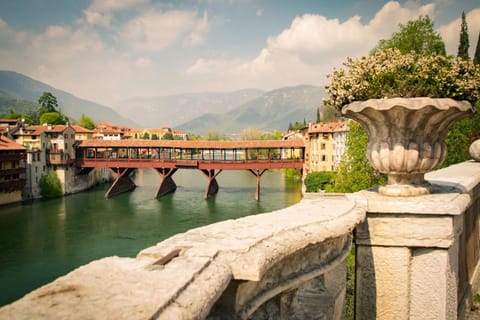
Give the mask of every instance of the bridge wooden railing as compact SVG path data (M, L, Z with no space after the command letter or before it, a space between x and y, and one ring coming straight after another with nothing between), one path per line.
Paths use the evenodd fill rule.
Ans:
M157 191L156 197L162 196L177 189L171 176L179 169L197 169L202 171L208 179L205 195L206 199L218 191L218 185L215 178L223 170L247 170L256 177L256 200L260 198L260 178L267 169L303 169L304 163L305 147L302 139L295 140L219 141L136 140L120 140L116 141L96 140L82 141L76 145L76 158L75 163L78 168L89 168L104 167L109 168L114 172L116 179L107 192L106 197L110 197L134 189L135 185L128 177L132 170L138 168L154 168L161 176L162 182Z

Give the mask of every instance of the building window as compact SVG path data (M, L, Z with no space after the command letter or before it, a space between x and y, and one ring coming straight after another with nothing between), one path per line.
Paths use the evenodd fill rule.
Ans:
M323 142L321 145L321 150L325 150L326 146L325 142L324 144Z
M322 155L322 161L326 161L326 155Z

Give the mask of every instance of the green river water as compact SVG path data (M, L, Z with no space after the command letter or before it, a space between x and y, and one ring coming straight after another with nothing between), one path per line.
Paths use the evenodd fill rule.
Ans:
M149 169L136 171L134 181L138 187L132 192L120 195L111 199L105 199L104 194L108 185L99 186L88 191L62 198L45 201L38 201L31 204L0 207L0 306L12 302L32 290L90 261L108 256L134 257L141 249L151 246L179 232L219 221L280 209L296 203L301 199L301 181L284 177L283 171L269 171L261 178L261 199L257 202L255 198L255 178L247 171L224 171L217 178L220 188L218 194L207 200L203 198L207 181L201 172L194 170L179 170L173 177L178 187L176 192L159 199L154 199L153 196L160 182L159 176Z

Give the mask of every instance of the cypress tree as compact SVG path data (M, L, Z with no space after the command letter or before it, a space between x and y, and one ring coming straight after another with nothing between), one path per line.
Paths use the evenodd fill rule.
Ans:
M321 122L320 109L321 108L317 107L317 111L316 120L317 123Z
M475 51L474 58L473 60L474 64L480 64L480 31L479 33L477 43Z
M468 53L469 47L468 28L465 15L463 11L462 13L462 21L461 25L460 38L457 57L461 58L465 60L469 60L469 55Z

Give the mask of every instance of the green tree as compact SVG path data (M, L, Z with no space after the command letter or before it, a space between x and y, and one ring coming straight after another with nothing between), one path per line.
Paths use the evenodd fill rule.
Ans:
M473 61L476 65L480 64L480 31L479 33L477 43L474 55Z
M163 140L174 140L173 134L171 132L167 132L163 134L162 139Z
M318 192L326 189L327 185L333 185L333 184L335 180L335 172L322 171L318 171L316 172L312 172L307 175L304 181L306 189L306 192Z
M273 132L263 133L261 134L260 139L263 140L281 140L284 134L284 133L278 130L274 130Z
M209 131L207 134L206 140L211 141L213 141L224 140L222 135L217 131Z
M142 137L142 139L147 140L151 139L150 138L150 134L147 132L145 132Z
M385 175L380 173L372 167L367 159L365 150L366 150L368 142L368 135L361 125L353 121L349 123L350 132L347 135L346 150L338 169L334 184L333 191L338 192L355 192L385 183L386 179Z
M382 50L383 51L389 48L396 48L400 50L403 55L412 51L413 51L419 54L426 55L437 54L446 55L445 45L439 33L434 30L434 22L427 16L418 19L410 21L405 25L399 23L400 31L396 33L394 33L390 39L381 39L378 44L372 51L372 53L378 50Z
M95 129L95 124L91 118L82 114L78 122L78 125L84 128L91 130Z
M318 106L317 108L316 119L316 123L322 122L321 121L320 109Z
M47 198L52 198L61 197L63 194L61 183L55 171L50 171L47 175L43 175L40 179L39 183L40 193L42 197Z
M38 99L38 102L41 106L40 111L41 109L41 113L46 113L57 112L58 104L56 97L51 93L49 92L43 92L42 96Z
M469 43L468 28L466 20L465 14L466 13L462 12L462 18L460 36L458 51L457 57L461 58L465 60L470 60L468 51L470 46Z
M476 112L473 117L466 118L456 122L452 126L449 130L446 137L445 142L447 146L447 156L441 167L446 167L456 163L462 162L471 159L469 152L470 145L476 140L480 138L480 113ZM477 104L477 109L480 108L480 104Z
M324 105L322 108L322 118L324 122L332 122L337 120L340 116L338 113L338 112L334 106Z
M34 122L32 118L28 115L19 113L13 113L3 116L4 119L15 119L23 121L26 123L31 125L35 123Z
M59 125L66 124L67 120L60 112L46 112L48 113L44 113L41 115L39 120L40 124L48 124Z
M159 140L159 138L157 134L152 134L152 135L151 139L154 140Z

